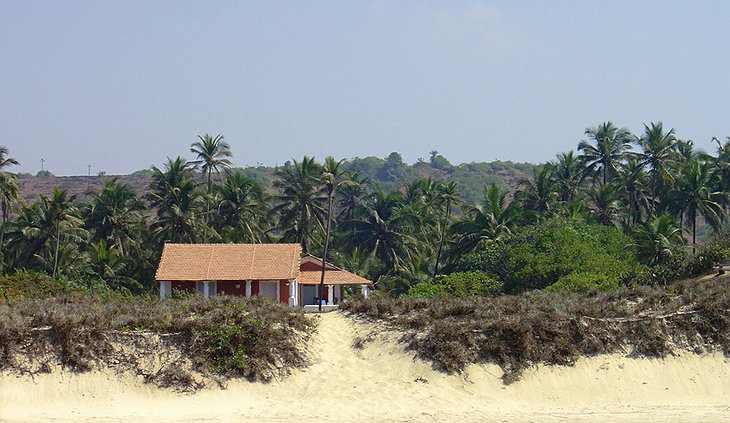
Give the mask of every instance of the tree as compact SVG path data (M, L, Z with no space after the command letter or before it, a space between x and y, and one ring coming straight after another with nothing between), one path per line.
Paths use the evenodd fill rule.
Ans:
M84 211L86 227L94 232L91 242L98 242L102 241L115 247L122 256L127 256L130 248L139 249L140 230L143 223L142 213L144 209L144 205L133 190L127 184L120 184L115 177L105 181L102 190L97 194L92 194L91 200L86 206Z
M453 181L445 183L439 184L438 193L438 202L445 205L445 210L443 222L439 239L439 242L434 271L433 275L434 277L438 274L439 268L439 263L445 239L446 231L450 218L452 205L457 205L462 201L457 190L457 184Z
M682 243L681 229L676 224L672 218L663 214L651 218L647 223L637 228L633 235L637 254L640 260L651 265L663 264L673 255L678 245Z
M614 226L614 222L618 216L620 210L619 203L620 198L616 187L612 184L600 184L588 191L588 197L592 205L592 212L595 219L598 223L607 226Z
M464 218L453 225L451 230L456 236L456 242L454 250L457 255L463 255L474 251L487 244L500 241L511 234L519 213L514 203L508 203L508 192L501 190L494 182L492 185L483 187L483 204L479 207L470 207Z
M218 201L218 210L216 222L216 228L228 242L237 242L260 243L268 238L268 232L271 226L271 218L269 212L269 197L260 184L254 180L245 176L240 171L226 177L223 185L213 187Z
M575 156L573 151L557 155L557 162L553 163L553 175L559 196L560 201L565 202L569 202L575 199L586 175L584 164L582 160Z
M608 182L608 178L616 175L617 171L618 165L623 159L626 152L630 147L630 132L624 128L617 128L612 122L608 121L596 127L586 128L585 133L589 139L595 143L594 145L585 140L580 142L577 149L582 152L582 159L586 164L586 171L593 173L600 173L604 185Z
M677 142L674 129L672 129L667 132L664 131L662 122L644 125L645 130L643 135L636 141L642 150L639 154L639 159L643 166L647 166L651 182L650 186L652 195L651 202L651 211L653 215L656 211L658 202L661 193L667 185L671 184L672 176L669 170L676 162L677 154L675 150Z
M318 295L320 299L323 298L324 288L324 284L330 235L330 230L332 218L332 211L334 194L338 185L346 183L343 178L349 173L341 169L341 165L344 160L336 161L333 157L329 156L325 158L323 170L322 180L326 188L327 194L327 218L325 230L325 239L322 260L321 276ZM318 305L320 313L322 308L322 304L320 300Z
M6 167L13 165L19 165L19 162L15 159L11 157L8 157L9 151L9 149L5 146L0 146L0 170L1 170Z
M687 161L680 167L680 171L674 185L668 196L673 210L680 215L680 222L686 219L690 222L692 235L692 245L693 253L695 252L697 219L702 216L713 228L718 229L725 216L723 205L727 197L723 192L713 190L716 185L714 182L715 176L712 163L694 158Z
M6 172L0 172L0 207L2 214L2 226L0 226L0 251L4 263L4 240L6 225L7 224L11 213L19 204L23 204L23 200L20 194L20 189L18 185L16 176Z
M642 210L649 213L651 206L648 196L647 175L642 164L637 157L632 156L625 162L621 164L617 180L622 195L621 197L626 203L628 210L627 227L630 233L641 220Z
M149 192L147 197L150 201L151 207L157 209L157 216L151 227L154 234L160 242L182 242L195 243L199 238L199 234L205 223L200 221L199 214L202 204L201 194L194 179L193 166L180 157L173 159L168 159L163 171L156 167L152 168L153 174Z
M207 175L206 219L206 226L208 222L210 210L210 197L212 193L212 172L214 171L220 175L222 170L226 171L233 165L228 158L232 156L229 144L224 141L224 137L220 134L213 137L208 134L202 136L198 135L199 141L194 142L191 146L191 152L197 154L197 160L193 161L196 166L201 165L202 172ZM207 228L205 228L204 237L207 241Z
M279 179L274 182L274 186L280 190L279 194L275 197L277 203L272 210L280 215L280 228L284 231L282 239L300 243L305 254L310 252L313 233L317 227L322 228L327 199L326 187L322 183L322 167L312 158L305 156L301 162L293 160L293 164L277 169L277 175Z
M554 189L554 179L552 178L553 166L549 163L539 168L533 169L533 178L522 178L519 182L516 197L522 205L523 211L528 214L549 215L557 198L557 195Z

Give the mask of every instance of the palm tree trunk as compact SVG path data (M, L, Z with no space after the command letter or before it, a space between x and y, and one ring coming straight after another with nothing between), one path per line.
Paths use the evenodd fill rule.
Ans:
M438 251L437 250L437 254L434 272L433 277L435 278L438 274L440 258L445 237L445 232L449 217L450 213L450 201L447 201L447 205L445 217L441 232Z
M692 251L694 256L696 253L696 249L695 244L696 246L696 210L693 210L692 215Z
M57 230L57 240L54 257L54 264L52 276L54 279L56 276L58 263L58 259L60 244L60 221Z
M322 300L324 289L324 283L326 267L326 263L330 233L330 229L332 208L332 199L334 190L330 190L328 196L328 210L327 223L325 231L325 242L323 255L322 260L321 280L320 280L318 296L319 297L318 306L318 311L321 312L322 310ZM329 301L333 302L333 298L330 298Z
M210 198L212 189L211 174L212 169L208 169L207 185L206 208L205 220L204 237L204 242L208 242L207 234L209 221L210 207Z

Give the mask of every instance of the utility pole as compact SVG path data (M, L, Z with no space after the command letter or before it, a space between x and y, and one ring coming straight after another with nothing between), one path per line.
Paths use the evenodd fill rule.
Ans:
M41 158L41 171L44 171L44 167L45 159Z

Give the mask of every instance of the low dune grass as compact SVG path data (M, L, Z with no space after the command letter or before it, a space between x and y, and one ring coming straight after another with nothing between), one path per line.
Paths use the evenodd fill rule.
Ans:
M145 378L163 386L180 385L184 388L194 385L193 372L220 378L244 378L254 381L265 381L308 363L301 338L306 338L313 330L313 324L298 310L260 298L245 299L224 296L208 299L195 296L161 301L136 297L101 297L77 293L56 297L15 299L0 302L0 370L22 370L28 359L46 361L35 368L48 369L53 363L75 371L85 371L123 362L125 348L132 348L127 357L142 354L151 355L153 362L165 351L144 351L150 348L175 349L180 357L152 374L144 374ZM147 342L146 347L140 347L140 339L157 338L157 344ZM145 371L132 365L133 370Z
M423 359L431 361L436 369L451 373L462 371L469 363L495 363L504 370L503 379L506 384L517 380L526 367L536 364L572 365L578 357L609 353L627 353L634 356L661 357L682 350L697 352L719 351L730 355L730 277L716 277L712 279L679 282L663 287L633 286L613 291L565 292L559 293L536 291L519 295L490 298L477 297L416 299L412 298L372 298L354 297L343 304L342 308L353 315L383 321L405 332L402 340Z

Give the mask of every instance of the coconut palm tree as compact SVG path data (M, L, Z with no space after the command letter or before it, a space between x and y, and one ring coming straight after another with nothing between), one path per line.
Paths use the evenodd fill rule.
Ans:
M336 191L336 195L339 199L336 201L339 212L336 220L339 224L341 231L349 231L351 236L353 230L349 224L355 219L357 211L361 209L364 204L367 200L369 195L369 186L372 184L370 178L361 176L357 173L352 173L350 177L351 183L342 187Z
M197 154L197 159L191 163L201 167L202 172L206 175L207 181L206 214L206 226L209 220L210 208L210 198L212 194L212 175L213 171L220 175L222 171L228 171L232 165L231 161L227 158L232 157L229 143L224 141L224 138L220 133L214 137L208 134L202 136L198 135L199 140L191 144L191 152ZM204 230L204 239L207 239L207 227Z
M327 200L327 187L322 183L323 167L312 158L305 156L301 162L296 161L277 170L278 179L274 181L274 186L279 189L279 194L275 197L276 203L272 210L280 216L280 228L283 232L282 239L300 243L305 254L310 252L313 232L318 228L323 229L323 224Z
M483 202L481 206L469 208L464 218L452 225L451 231L456 237L456 243L453 251L458 255L463 255L469 253L486 244L500 241L511 234L519 213L514 202L508 202L508 192L501 189L494 183L489 186L483 186Z
M715 176L713 162L696 159L690 159L682 165L674 185L668 195L672 208L680 217L680 222L686 220L691 224L693 254L695 252L697 219L701 217L717 230L725 217L724 205L727 199L726 194L721 191L716 191Z
M594 144L584 140L579 143L578 150L582 152L582 159L585 163L587 171L594 174L600 173L603 184L607 184L609 177L616 176L618 165L623 159L625 154L630 148L631 134L626 128L617 128L612 122L608 121L603 123L599 126L587 128L584 133Z
M548 215L552 212L553 206L558 196L555 190L555 182L553 178L553 166L549 163L534 169L532 178L523 178L518 181L518 189L515 195L517 200L521 203L523 211L527 217L531 219L541 215Z
M586 176L584 161L575 156L573 151L566 153L562 153L557 156L557 161L553 163L553 174L560 201L565 202L569 202L576 198Z
M618 217L620 210L620 196L617 187L612 184L600 184L588 191L588 198L592 206L591 212L596 221L601 224L607 226L614 226L614 222Z
M4 263L4 239L5 231L11 212L19 205L23 204L23 200L20 194L20 190L16 176L6 172L0 172L0 207L2 214L2 220L0 228L0 253Z
M434 277L438 274L439 268L439 264L446 236L446 230L450 220L451 214L451 207L461 203L461 198L457 188L456 182L451 181L449 182L439 184L437 189L438 193L437 202L445 205L444 217L441 230L433 275Z
M646 263L651 265L662 264L674 254L678 245L682 244L682 240L681 230L670 216L662 215L652 217L646 224L639 226L633 235L638 258Z
M11 157L8 157L9 151L9 149L5 146L0 146L0 170L1 170L6 167L13 165L19 165L19 162L15 159Z
M127 256L130 250L139 248L140 231L143 224L143 218L142 213L146 208L137 195L128 185L119 183L117 179L113 178L105 181L102 190L96 194L92 194L91 201L86 204L84 211L84 215L87 229L94 230L92 242L104 241L115 248L121 256Z
M662 122L647 124L644 125L644 134L636 140L642 151L637 154L642 165L648 167L648 172L651 180L650 187L652 196L651 201L651 212L655 214L659 201L660 195L671 182L673 178L670 172L671 167L675 164L678 157L676 150L677 139L675 135L675 130L664 131Z
M218 201L218 210L216 222L216 227L228 242L238 242L259 243L268 239L268 232L272 223L269 211L269 198L264 189L259 183L238 172L226 177L223 185L213 187Z
M206 230L200 230L205 226L205 222L200 220L199 216L203 200L194 178L193 165L180 157L169 159L162 170L156 167L152 168L152 179L147 197L150 202L151 207L157 210L156 220L152 223L151 228L158 241L163 242L195 242L200 238L199 235L202 231L205 240Z
M631 231L640 222L643 210L648 214L651 208L649 196L648 178L643 165L636 156L630 156L627 161L621 164L617 180L622 199L626 202L626 206L628 210L627 228Z

